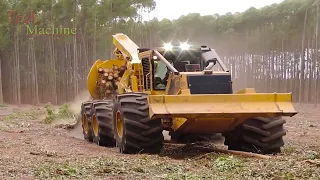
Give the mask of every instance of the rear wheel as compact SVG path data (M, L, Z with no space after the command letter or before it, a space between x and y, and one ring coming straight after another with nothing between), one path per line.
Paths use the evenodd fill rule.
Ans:
M93 134L91 126L91 118L90 114L91 106L92 105L91 102L83 102L81 108L81 119L83 132L84 138L87 141L92 142L93 140Z
M113 107L113 103L114 102L105 100L103 101L94 101L91 109L92 119L93 140L93 142L100 146L115 146L115 141L113 131L113 116L112 111Z
M164 138L162 133L163 127L160 119L149 119L149 107L147 99L148 95L141 93L125 93L127 94L118 95L114 108L113 114L114 118L114 125L116 141L118 146L121 153L137 153L141 152L150 153L159 153L163 146L163 142Z
M257 117L255 118L251 118L245 121L244 123L234 130L223 134L225 137L225 145L227 145L229 150L237 150L257 153L262 154L273 154L281 152L281 147L284 145L283 136L287 134L283 127L286 121L279 117L271 117L267 118L261 117Z

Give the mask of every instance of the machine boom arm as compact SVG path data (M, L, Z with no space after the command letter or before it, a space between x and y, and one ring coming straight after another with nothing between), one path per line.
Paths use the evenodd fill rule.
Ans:
M158 56L162 61L163 62L164 62L169 69L169 70L175 74L179 74L179 72L165 59L158 51L154 51L154 54Z
M129 37L122 33L118 33L118 34L113 35L113 42L116 48L121 52L125 59L125 60L132 61L130 62L134 64L136 63L140 63L140 60L138 54L138 48L139 48Z

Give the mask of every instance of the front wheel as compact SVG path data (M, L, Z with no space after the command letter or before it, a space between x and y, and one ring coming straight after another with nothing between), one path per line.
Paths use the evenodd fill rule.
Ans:
M116 139L117 145L121 153L128 153L132 154L141 152L150 153L158 153L162 150L164 138L162 133L163 129L161 119L149 119L149 107L147 98L148 96L147 94L139 93L125 93L127 94L118 95L115 103L113 112L114 126L114 135Z
M225 138L225 145L227 145L229 150L235 150L244 151L262 154L273 154L281 152L281 148L284 144L283 137L286 133L283 126L286 121L279 117L271 117L267 118L263 117L254 117L256 118L251 118L247 120L241 125L234 130L223 134Z

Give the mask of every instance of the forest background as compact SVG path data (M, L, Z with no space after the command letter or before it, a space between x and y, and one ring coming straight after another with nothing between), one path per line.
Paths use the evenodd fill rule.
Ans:
M72 100L82 91L86 89L86 78L92 64L98 59L107 59L112 57L113 46L111 35L117 33L125 33L141 47L156 47L173 39L184 41L188 39L190 43L195 44L207 45L215 49L225 61L232 74L235 91L247 87L253 87L259 92L292 92L294 102L318 104L320 99L319 19L320 15L319 8L320 0L287 0L279 4L275 4L258 9L252 7L241 13L227 13L223 15L216 14L204 16L195 13L186 15L174 20L164 19L160 21L156 19L144 21L142 15L153 11L157 3L151 0L11 0L0 0L0 11L0 103L21 104L35 104L44 103L61 104ZM76 35L47 35L31 36L26 34L26 24L16 23L10 23L9 10L15 10L20 13L30 13L32 9L39 17L39 26L54 25L78 29Z

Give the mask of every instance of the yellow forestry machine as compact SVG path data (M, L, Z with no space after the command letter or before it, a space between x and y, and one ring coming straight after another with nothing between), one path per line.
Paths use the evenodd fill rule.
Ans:
M138 47L126 34L119 33L112 36L115 47L114 59L104 61L98 60L94 63L88 75L87 87L93 99L83 103L81 108L83 133L86 140L101 146L117 146L121 153L159 153L164 145L163 129L169 131L171 136L171 140L176 142L188 140L193 135L209 136L215 133L221 133L225 138L225 144L231 150L238 150L263 154L278 153L284 144L283 137L286 133L283 127L286 121L280 117L285 116L293 116L298 113L292 105L292 93L256 93L254 89L247 88L233 94L231 74L215 51L205 46L196 47L183 44L179 47L168 45L157 50ZM214 67L220 67L221 71L216 71Z

